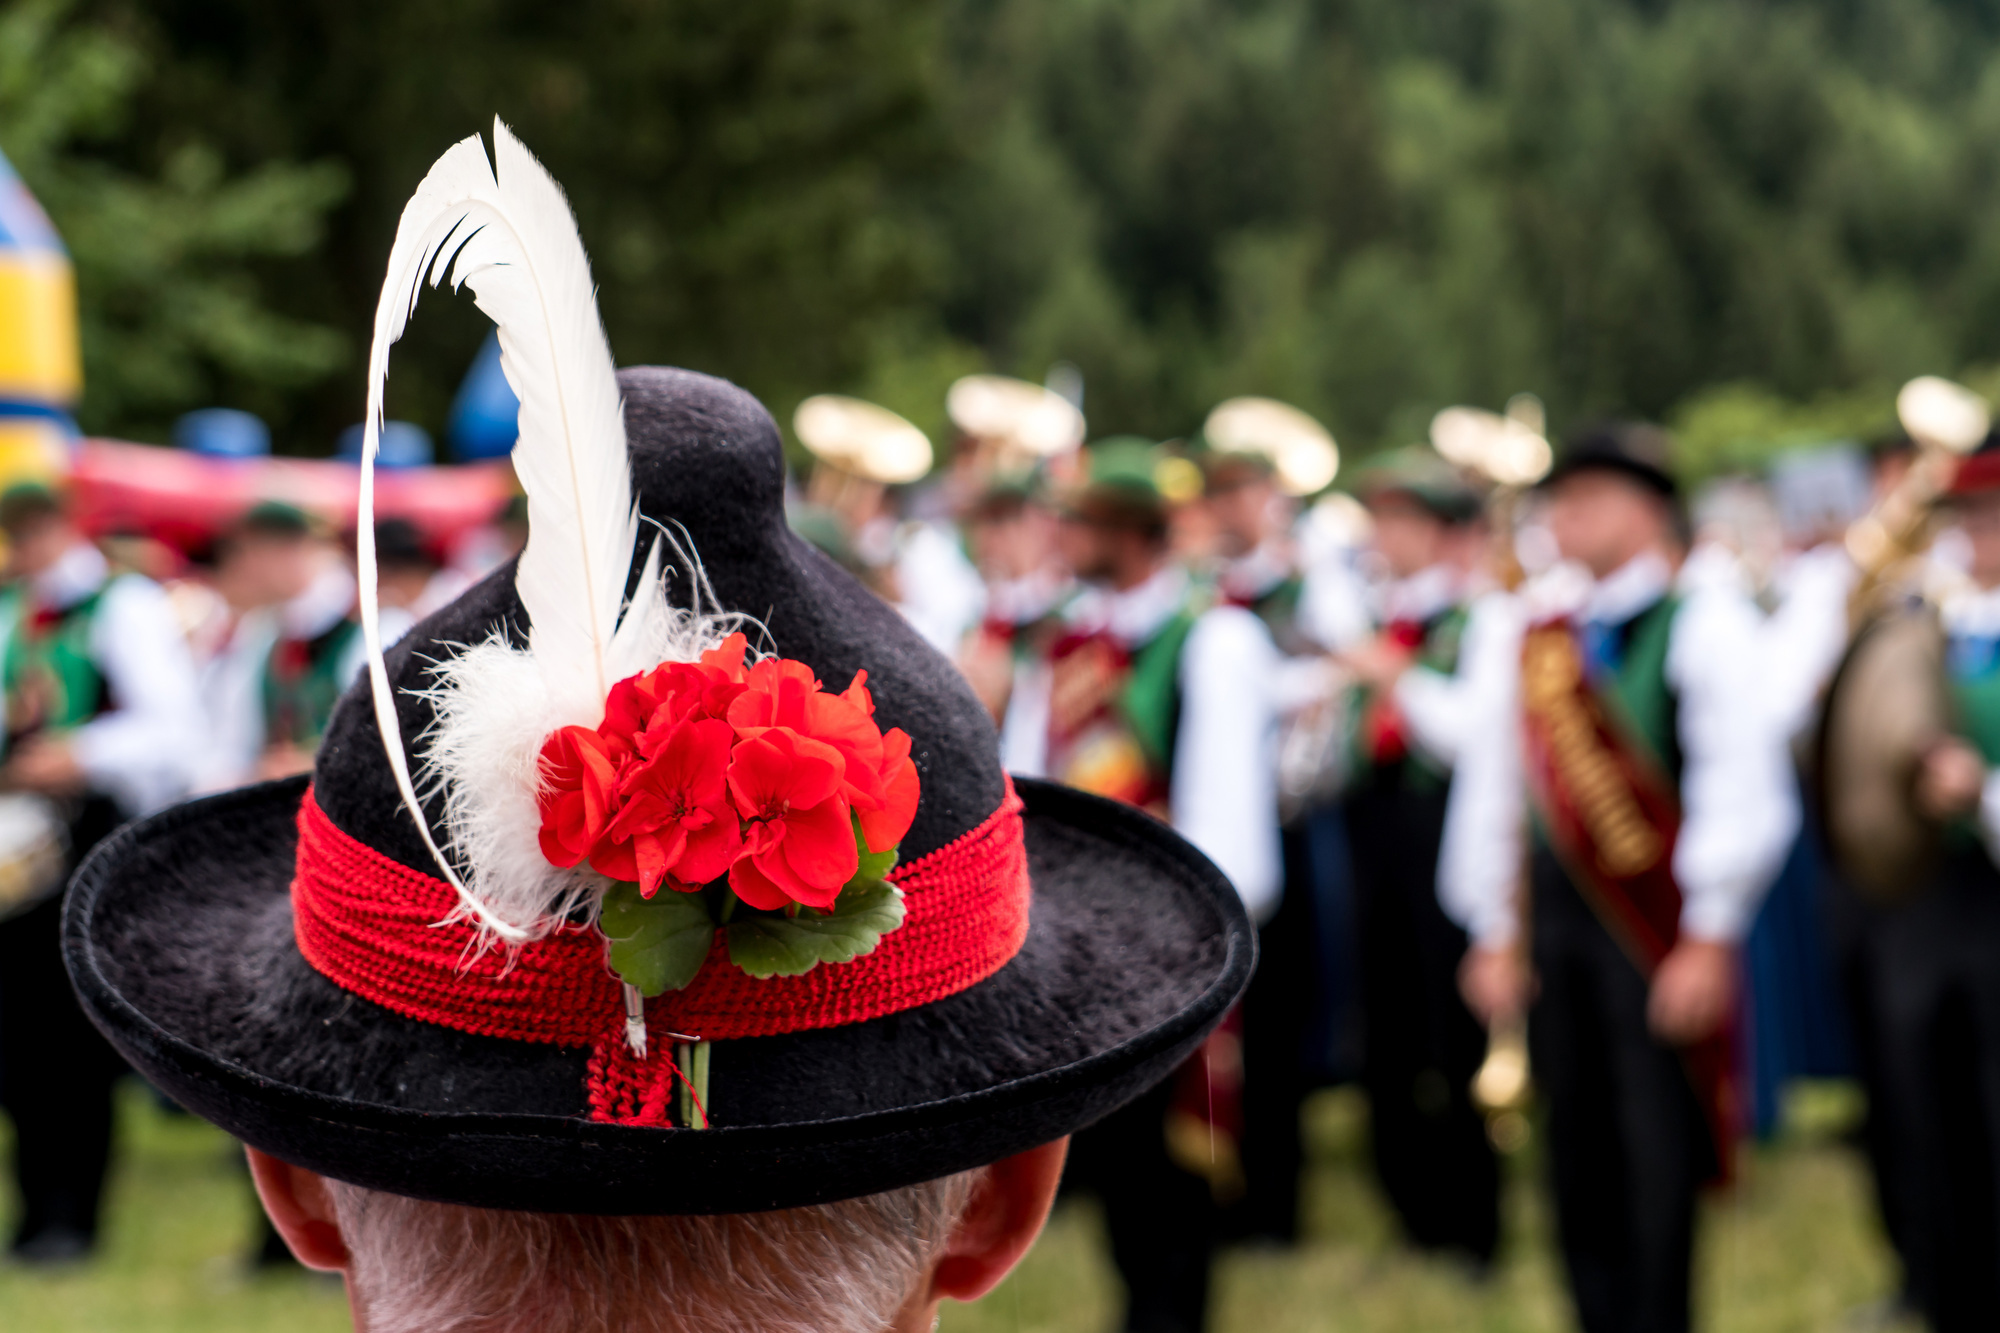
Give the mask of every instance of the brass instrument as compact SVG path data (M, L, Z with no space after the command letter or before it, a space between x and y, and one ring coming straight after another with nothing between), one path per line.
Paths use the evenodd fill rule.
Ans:
M1990 423L1987 404L1969 390L1933 376L1905 384L1897 399L1898 415L1918 450L1906 473L1846 535L1846 548L1859 573L1848 605L1852 637L1828 688L1819 722L1813 783L1832 859L1848 881L1865 896L1885 903L1905 898L1926 883L1939 849L1940 827L1917 808L1913 794L1925 756L1949 728L1950 712L1944 665L1945 635L1932 602L1908 595L1913 570L1933 537L1937 504L1949 489L1962 457L1983 439Z
M1446 408L1432 420L1432 444L1446 460L1475 472L1494 483L1488 506L1493 543L1487 559L1496 582L1511 593L1526 580L1515 546L1517 508L1522 492L1546 475L1554 456L1546 437L1542 403L1531 394L1519 394L1509 402L1505 416L1467 407ZM1533 1092L1524 1015L1493 1025L1486 1054L1470 1085L1470 1097L1486 1118L1488 1138L1500 1152L1512 1153L1526 1144L1530 1130L1525 1113Z

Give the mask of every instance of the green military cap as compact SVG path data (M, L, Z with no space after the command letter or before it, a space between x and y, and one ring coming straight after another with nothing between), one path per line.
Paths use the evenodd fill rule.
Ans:
M1133 529L1163 535L1167 525L1167 499L1159 483L1158 472L1164 456L1158 444L1137 436L1112 436L1090 445L1086 483L1066 500L1065 513L1074 520L1101 527Z
M1465 523L1478 516L1483 503L1479 492L1460 471L1426 445L1409 445L1376 456L1365 463L1355 481L1355 494L1366 504L1373 505L1386 498L1399 497L1412 501L1445 523Z
M62 516L68 510L63 496L53 487L41 481L28 481L15 484L0 492L0 532L17 533L35 521Z

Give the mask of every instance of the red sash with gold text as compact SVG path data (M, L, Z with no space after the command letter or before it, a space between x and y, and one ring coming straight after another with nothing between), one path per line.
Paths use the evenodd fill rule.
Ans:
M1532 626L1524 641L1521 676L1526 777L1541 827L1572 882L1644 976L1649 979L1678 939L1683 895L1673 877L1672 858L1682 816L1676 785L1613 718L1587 678L1580 642L1569 620ZM1737 1119L1733 1022L1726 1022L1716 1034L1680 1052L1708 1121L1721 1180L1729 1179Z

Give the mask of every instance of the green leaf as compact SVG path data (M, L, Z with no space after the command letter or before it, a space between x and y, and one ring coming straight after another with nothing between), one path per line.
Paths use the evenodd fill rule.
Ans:
M900 926L905 916L901 891L892 885L878 882L872 886L844 891L830 913L804 907L794 916L761 913L736 919L726 929L731 960L752 977L799 976L821 963L843 963L872 952L883 936Z
M850 812L858 856L858 867L856 872L843 888L843 895L880 883L899 861L899 848L894 846L882 852L871 852L863 834L858 816Z
M621 978L649 997L688 986L697 975L710 950L716 928L704 895L661 889L651 901L642 897L637 884L619 881L605 894L599 925L610 942L610 963Z

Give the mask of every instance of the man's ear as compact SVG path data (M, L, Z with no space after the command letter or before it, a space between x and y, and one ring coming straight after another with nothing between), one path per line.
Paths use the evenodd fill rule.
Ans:
M929 1300L948 1298L963 1302L975 1301L993 1289L1028 1251L1044 1226L1061 1179L1069 1141L1067 1137L1003 1160L988 1167L931 1273Z
M273 1225L298 1261L307 1268L322 1271L345 1271L349 1262L349 1252L339 1228L337 1213L324 1179L312 1171L286 1163L246 1144L246 1154L256 1190Z

